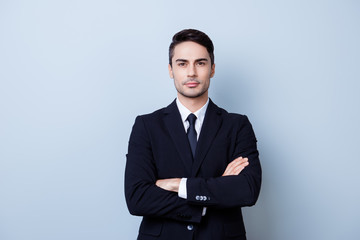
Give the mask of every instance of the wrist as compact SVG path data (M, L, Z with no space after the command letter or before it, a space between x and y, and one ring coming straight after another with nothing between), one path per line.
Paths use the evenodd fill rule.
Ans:
M174 178L172 182L172 191L177 192L179 192L179 187L181 179L179 178Z

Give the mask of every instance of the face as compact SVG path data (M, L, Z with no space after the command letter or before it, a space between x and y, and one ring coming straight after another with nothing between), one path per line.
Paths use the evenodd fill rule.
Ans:
M183 42L175 46L174 50L174 54L172 60L172 68L169 63L169 71L170 77L174 79L174 83L179 97L184 98L191 98L208 97L208 90L210 83L210 78L212 78L215 72L215 63L211 67L211 62L209 54L204 46L194 42L188 41L187 42Z

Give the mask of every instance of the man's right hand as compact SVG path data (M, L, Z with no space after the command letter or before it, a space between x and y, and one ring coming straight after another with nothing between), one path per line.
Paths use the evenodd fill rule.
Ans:
M226 176L237 175L247 166L249 165L248 158L239 157L229 163L222 176Z

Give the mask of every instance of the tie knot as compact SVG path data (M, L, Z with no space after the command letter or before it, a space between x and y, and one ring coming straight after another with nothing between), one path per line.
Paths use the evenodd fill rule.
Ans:
M190 125L194 125L197 118L193 113L192 113L188 115L187 120L189 121Z

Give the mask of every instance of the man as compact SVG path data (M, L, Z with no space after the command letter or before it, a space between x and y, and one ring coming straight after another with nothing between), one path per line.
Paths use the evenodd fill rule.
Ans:
M175 34L169 49L169 73L174 82L178 97L167 107L146 115L138 116L135 121L130 138L125 175L125 195L130 214L144 216L138 234L138 240L183 240L192 239L199 240L246 239L241 207L254 205L258 198L261 182L261 170L256 143L256 139L251 125L246 116L229 113L215 105L208 97L208 89L215 72L213 45L209 37L204 33L197 30L188 29Z

